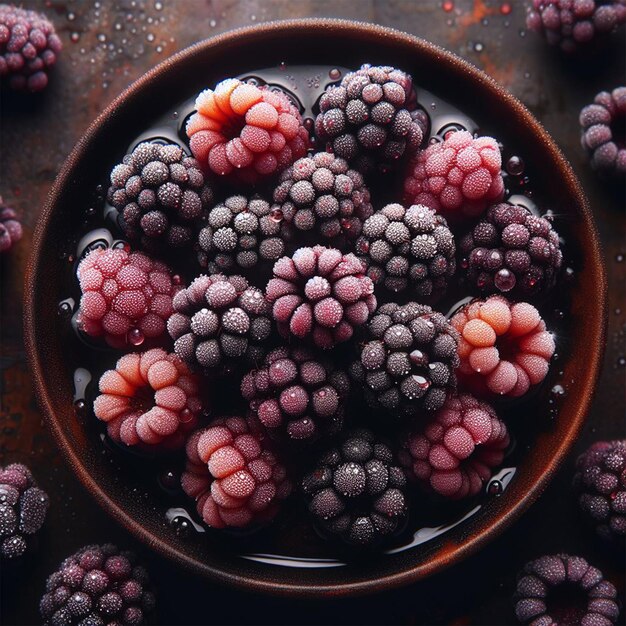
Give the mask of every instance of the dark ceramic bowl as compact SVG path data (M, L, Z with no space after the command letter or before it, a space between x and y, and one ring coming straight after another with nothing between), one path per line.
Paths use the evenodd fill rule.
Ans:
M26 345L41 407L62 452L80 480L106 511L143 542L180 564L217 581L268 593L309 596L369 593L422 579L473 553L515 521L542 492L572 446L583 424L597 380L605 341L606 283L595 226L580 184L557 146L522 104L482 72L452 54L425 41L391 29L345 21L305 20L272 23L230 32L195 45L163 62L128 88L94 121L61 170L38 222L26 285L25 310ZM500 497L487 500L473 515L423 544L354 565L338 565L322 560L306 561L307 567L287 567L289 559L281 564L248 559L208 535L180 536L166 523L158 496L149 491L144 499L136 497L141 485L130 475L119 476L114 464L107 461L98 432L84 420L76 419L73 404L73 366L68 361L65 338L57 323L57 304L65 295L63 286L68 274L67 260L59 260L59 250L111 164L115 164L133 137L180 102L228 75L238 75L254 67L276 67L285 60L289 66L310 65L357 67L364 62L396 65L413 74L416 83L483 122L506 144L513 145L532 169L533 182L566 224L568 249L574 253L576 271L565 313L569 338L585 337L585 341L572 341L559 366L560 381L568 388L555 420L534 432L532 445L521 453L514 479ZM285 541L298 541L286 529ZM529 411L526 420L539 419Z

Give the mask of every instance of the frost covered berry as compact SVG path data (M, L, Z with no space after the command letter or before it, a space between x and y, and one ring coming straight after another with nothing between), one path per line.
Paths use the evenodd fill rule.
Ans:
M21 224L15 211L8 207L0 205L0 253L8 252L21 238L23 233Z

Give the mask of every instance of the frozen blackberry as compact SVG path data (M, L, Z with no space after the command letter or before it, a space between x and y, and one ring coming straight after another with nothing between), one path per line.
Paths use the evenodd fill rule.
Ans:
M22 556L33 541L34 537L43 525L49 505L49 499L47 494L37 486L29 469L21 464L12 464L0 469L0 558L5 559L12 559Z
M626 537L626 440L595 443L577 459L573 484L580 508L594 526L598 535L608 540L614 540L623 548Z
M620 611L617 601L617 592L613 584L604 579L603 573L581 557L564 554L543 556L526 564L519 576L514 600L517 619L522 623L531 626L550 626L570 624L585 626L611 626L617 623Z
M155 599L148 573L132 552L120 550L112 544L86 546L63 561L59 569L47 578L45 593L40 602L40 612L46 626L100 626L145 624L154 613Z
M406 209L401 204L389 204L366 220L361 237L357 241L355 247L357 255L364 260L368 268L367 274L376 285L380 285L392 292L400 292L409 289L421 298L435 299L445 293L448 281L455 273L455 243L453 235L444 218L431 209L421 205L414 205Z
M6 78L8 86L12 89L19 91L39 92L48 85L48 72L55 63L62 46L61 40L56 34L54 26L44 14L3 3L0 7L0 78Z
M354 546L371 546L401 530L405 522L408 509L406 494L406 479L402 470L396 463L391 448L376 439L372 433L366 430L355 430L344 435L340 445L329 450L321 457L312 472L303 477L302 485L309 511L315 524L324 532Z
M367 340L360 349L360 359L352 364L351 374L364 385L366 400L375 408L395 417L412 417L421 410L436 411L442 407L448 395L456 386L455 370L459 362L457 353L458 333L448 322L443 314L432 310L429 306L411 302L402 306L396 303L388 303L378 308L367 327Z
M247 527L264 523L272 519L278 511L281 503L290 494L292 487L285 468L270 449L267 439L243 417L225 417L216 419L208 428L194 432L186 445L187 459L186 469L181 478L182 487L186 494L196 500L198 512L206 524L212 528Z
M263 367L248 373L243 379L241 385L242 396L249 402L251 412L271 435L291 440L312 441L326 434L333 434L341 428L344 414L344 404L350 388L348 376L345 372L332 366L331 362L325 359L320 360L306 349L281 347L274 350L267 355Z
M550 45L558 46L565 52L570 53L574 51L581 45L587 44L599 35L609 33L626 21L626 0L533 0L528 10L526 21L528 28L543 35Z
M23 233L22 226L16 213L13 209L2 205L0 200L0 253L8 252L21 238Z
M335 155L346 160L356 169L365 173L375 168L386 171L397 166L403 155L413 155L422 143L425 135L424 116L416 110L416 101L411 77L403 71L387 66L372 66L366 63L359 70L346 74L339 85L329 87L319 100L320 112L315 121L315 133Z
M250 270L262 261L274 262L284 254L285 248L281 225L282 220L268 202L257 195L249 199L241 195L236 195L228 198L211 209L208 215L207 225L199 233L198 240L199 248L198 259L202 267L207 268L209 272L229 272L241 270Z
M264 343L271 333L271 324L269 306L261 290L250 286L242 276L202 275L195 279L188 288L177 293L173 302L174 312L168 320L167 327L171 337L175 340L174 350L192 369L198 369L205 373L226 373L238 362L256 363L261 361L265 353Z
M125 156L122 163L113 168L110 178L111 182L108 192L108 200L119 212L121 229L130 240L139 240L146 250L157 251L170 247L178 248L192 244L195 226L206 214L213 197L213 192L206 182L198 162L193 158L186 155L178 145L153 142L142 142L130 154Z
M506 425L500 420L492 407L468 394L463 394L448 399L440 410L435 413L431 419L406 436L398 456L410 479L417 481L427 489L450 499L460 499L473 496L479 493L491 478L493 469L501 465L509 440Z
M596 95L593 104L584 107L581 111L579 118L582 131L581 143L591 156L591 165L594 169L609 174L626 175L626 87L622 86L614 89L611 93L603 91Z
M463 257L461 265L471 284L484 293L500 292L505 293L511 292L526 297L547 291L554 286L562 261L558 235L546 218L533 215L523 206L501 203L489 208L484 218L462 239L459 247Z
M351 338L356 327L365 323L376 306L373 283L364 273L364 264L353 254L343 255L338 249L316 246L312 248L300 248L292 256L279 259L274 266L272 278L266 288L266 298L272 306L272 314L277 323L279 332L285 337L293 335L301 339L308 338L318 347L328 349Z
M345 160L326 152L322 152L297 161L281 175L279 184L274 191L274 210L294 229L300 231L309 231L316 229L324 240L337 244L342 240L354 240L361 232L363 222L373 213L369 192L360 173L350 168Z

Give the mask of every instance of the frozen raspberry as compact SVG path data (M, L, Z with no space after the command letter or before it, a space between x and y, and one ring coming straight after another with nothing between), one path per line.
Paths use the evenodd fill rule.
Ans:
M8 86L12 89L19 91L39 92L48 85L48 72L55 63L62 46L61 40L57 35L53 24L41 13L6 4L0 4L0 78L6 77Z
M309 137L299 112L284 93L257 86L231 78L220 82L214 90L208 89L199 94L195 103L196 110L187 123L186 130L194 156L213 173L219 176L227 176L245 182L253 183L281 171L306 154L309 143Z
M306 349L281 347L270 352L266 358L263 367L248 373L243 379L241 385L242 396L249 402L251 411L271 436L279 436L292 440L313 441L325 434L333 434L341 428L344 414L344 404L350 388L348 376L344 371L335 368L325 359L319 360Z
M353 240L360 234L363 222L373 213L369 192L360 173L349 168L346 161L329 153L323 152L297 161L281 175L279 184L274 191L274 211L278 212L292 228L298 231L317 231L325 240L336 244L342 240Z
M449 219L465 216L476 216L481 214L489 204L500 201L504 193L504 187L501 171L501 154L497 143L492 137L482 137L474 138L469 131L455 131L442 142L433 144L418 154L411 164L404 185L405 203L410 204L423 204L443 214Z
M63 561L59 569L47 579L45 592L40 602L40 612L46 626L128 626L146 623L154 613L155 599L148 573L132 552L120 550L112 544L86 546Z
M492 476L492 470L500 465L509 442L509 437L506 426L498 417L493 407L467 394L449 398L441 409L427 422L409 434L403 442L399 458L409 477L416 480L426 488L447 498L460 499L473 496L479 493Z
M587 44L598 36L615 30L618 26L626 21L626 0L533 0L528 10L526 22L528 28L543 35L550 45L558 45L565 52L570 53L576 50L578 46Z
M123 249L94 249L78 264L77 275L81 291L80 310L79 318L81 329L87 334L94 337L104 337L108 344L117 348L141 345L146 340L157 340L165 336L166 323L173 310L172 299L180 288L176 283L180 281L165 264L154 260L139 252L128 253Z
M406 209L401 204L389 204L365 221L361 237L357 241L355 247L357 255L364 260L368 268L367 274L376 285L381 285L393 293L410 289L421 298L429 298L434 300L445 293L449 277L453 276L456 268L455 257L456 248L454 238L444 218L425 206L414 205Z
M26 466L19 464L11 464L4 468L0 467L0 558L5 559L13 559L23 555L44 523L49 505L49 499L46 493L37 486L30 471Z
M364 275L365 266L354 254L343 255L338 249L316 246L312 248L300 248L292 256L279 259L274 266L273 275L266 288L267 301L273 305L272 314L277 323L279 332L285 337L293 335L301 339L308 338L318 347L328 349L351 338L355 327L366 323L376 306L376 299L373 293L374 286L370 278Z
M8 207L2 206L0 198L0 253L8 252L21 238L23 233L21 224L15 211Z
M320 112L315 121L315 130L319 139L327 145L328 150L351 163L354 168L365 173L375 168L385 172L397 166L403 155L413 155L424 140L425 130L423 112L418 114L412 80L408 74L389 66L373 66L366 64L356 71L346 74L338 86L331 86L319 100Z
M549 626L573 624L583 626L611 626L617 623L620 611L617 601L617 592L613 584L604 579L602 572L592 566L582 557L560 554L541 557L526 564L519 576L514 600L517 619L522 623L531 626Z
M555 284L557 275L562 263L562 257L558 235L546 218L535 216L522 206L504 203L491 206L484 217L461 241L460 248L463 257L461 264L472 284L478 289L486 293L498 292L505 293L511 292L526 297L550 290Z
M554 340L536 308L527 302L511 303L503 297L496 295L483 300L476 300L464 307L452 317L451 322L461 336L458 349L460 360L459 377L476 392L500 396L521 397L533 386L543 381L548 372L550 360L555 350Z
M159 347L140 354L132 353L118 359L115 369L106 371L99 380L100 395L94 402L94 412L97 418L106 422L108 435L114 440L129 446L157 447L168 449L182 448L186 435L197 426L202 404L198 396L198 381L175 354L168 354Z
M173 302L175 311L169 319L167 325L169 333L175 341L174 347L177 354L193 369L198 369L205 373L226 373L238 362L256 363L261 361L265 353L264 343L271 333L271 323L268 304L261 290L248 286L248 282L241 276L225 276L218 273L208 276L202 275L195 279L188 288L180 291L175 297Z
M610 93L604 91L597 94L593 104L584 107L581 111L579 119L582 131L582 136L581 140L583 148L587 150L591 157L591 166L595 169L609 174L626 175L626 87L622 86L615 89Z
M211 272L250 270L263 261L274 262L285 253L285 245L281 226L282 220L267 201L258 196L249 199L240 195L234 195L218 204L209 212L207 224L200 232L198 238L199 249L198 259L201 266L207 268Z
M344 435L339 445L327 451L319 460L313 471L304 477L302 486L313 522L324 532L354 546L373 546L402 529L407 516L406 479L402 470L396 463L390 447L376 439L372 433L366 430L355 430Z
M195 498L198 512L206 524L212 528L245 527L267 522L277 514L280 504L291 492L292 486L285 469L268 446L267 440L250 426L248 421L240 417L224 417L214 421L207 429L196 431L189 439L186 446L187 464L181 479L182 488L188 496Z
M178 145L153 142L142 142L111 171L111 185L108 191L109 202L119 211L121 228L130 240L140 240L143 247L151 251L160 251L169 247L178 248L189 245L193 241L195 227L206 214L213 197L213 192L207 184L198 163L194 158L188 157Z
M580 507L601 537L608 540L614 540L623 548L626 537L626 440L595 443L577 459L573 484Z
M388 303L378 308L367 327L367 341L360 347L360 359L352 364L351 374L364 385L366 401L375 408L383 410L385 414L394 417L412 417L420 410L435 411L442 407L449 392L456 387L455 369L458 364L457 346L458 334L441 313L434 311L428 306L411 302L403 306L396 303Z

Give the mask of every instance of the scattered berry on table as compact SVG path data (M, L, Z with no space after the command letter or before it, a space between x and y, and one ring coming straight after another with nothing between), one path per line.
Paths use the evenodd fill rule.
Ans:
M23 233L22 226L16 213L12 208L0 205L0 253L5 253L12 249L15 244L21 239Z

